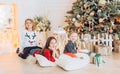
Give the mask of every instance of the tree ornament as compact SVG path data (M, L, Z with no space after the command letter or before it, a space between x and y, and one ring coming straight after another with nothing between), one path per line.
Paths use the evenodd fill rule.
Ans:
M96 12L100 13L101 11L101 9L97 9L99 10Z
M106 2L106 0L99 0L99 6L105 6Z
M74 22L75 27L80 27L80 23L76 21L75 24Z
M84 5L85 10L88 6L88 2L87 1Z
M78 13L77 18L80 18L80 15Z
M80 2L82 0L77 0L77 2Z
M95 12L93 10L90 14L90 16L94 16Z
M114 26L114 21L111 21L111 25Z
M113 30L111 26L109 29L110 34L111 33L113 33Z
M99 19L99 23L103 22L103 20L105 19L101 18Z
M77 20L74 18L71 20L74 22Z

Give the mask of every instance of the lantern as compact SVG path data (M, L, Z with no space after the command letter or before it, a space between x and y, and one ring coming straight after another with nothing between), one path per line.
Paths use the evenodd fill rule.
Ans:
M53 33L56 38L58 43L58 47L60 50L60 52L63 52L64 48L65 45L67 41L66 42L67 38L67 34L65 30L61 27L59 27L58 30L54 31Z

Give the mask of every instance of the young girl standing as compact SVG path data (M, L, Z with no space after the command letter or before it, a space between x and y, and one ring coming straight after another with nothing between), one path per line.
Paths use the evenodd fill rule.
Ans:
M37 35L38 37L36 30L35 32L35 27L34 23L32 19L26 19L25 22L24 26L25 24L25 31L23 32L20 42L21 40L20 45L20 49L19 49L20 51L19 55L21 58L26 59L29 54L31 50L39 50L42 48L37 46L38 42L38 38Z

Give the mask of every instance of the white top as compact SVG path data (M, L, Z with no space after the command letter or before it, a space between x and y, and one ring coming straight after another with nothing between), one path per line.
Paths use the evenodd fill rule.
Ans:
M37 46L38 39L38 35L36 31L31 31L25 30L22 34L22 35L20 39L20 49L19 49L21 53L25 47L28 47Z

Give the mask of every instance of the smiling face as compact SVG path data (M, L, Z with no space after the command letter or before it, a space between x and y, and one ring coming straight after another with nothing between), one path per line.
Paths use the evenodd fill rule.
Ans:
M78 37L77 33L72 33L69 37L69 38L72 42L76 42L78 38Z
M28 30L32 30L33 26L33 23L29 20L25 22L26 27Z
M57 46L57 41L55 37L51 36L49 37L48 38L45 45L44 50L46 49L50 49L51 50L56 48Z
M35 30L35 28L34 21L31 19L26 19L25 22L25 29L29 31L31 31Z
M57 41L54 39L53 38L50 42L49 47L51 50L56 49L57 45Z

